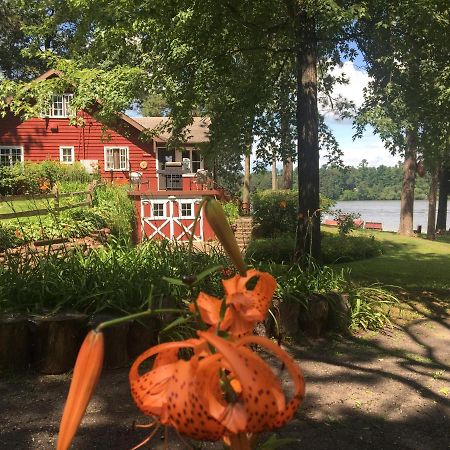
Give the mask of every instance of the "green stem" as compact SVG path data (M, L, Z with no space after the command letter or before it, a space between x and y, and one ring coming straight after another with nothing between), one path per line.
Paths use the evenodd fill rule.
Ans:
M105 322L100 323L96 328L96 332L99 332L104 329L121 323L144 317L149 316L153 314L170 313L175 313L182 314L186 312L179 309L172 309L168 308L166 309L162 309L148 310L143 312L137 313L122 317L113 319Z

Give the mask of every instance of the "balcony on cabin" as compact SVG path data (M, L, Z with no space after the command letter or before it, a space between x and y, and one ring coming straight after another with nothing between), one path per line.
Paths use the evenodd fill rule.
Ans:
M158 190L183 190L183 174L185 171L181 162L166 162L163 169L157 171L158 175Z

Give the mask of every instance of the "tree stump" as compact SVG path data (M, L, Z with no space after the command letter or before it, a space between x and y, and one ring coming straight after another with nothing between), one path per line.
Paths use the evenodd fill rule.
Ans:
M283 335L286 334L292 337L294 337L298 334L299 330L299 317L301 308L301 304L298 302L286 302L280 301L278 305L279 315L279 326Z
M103 329L104 339L104 360L103 367L106 369L113 369L125 367L129 365L127 346L127 341L130 324L127 321L113 326ZM93 317L90 323L91 328L95 328L100 323L117 318L117 316L106 314L101 314Z
M35 316L31 319L32 327L32 362L34 367L39 373L46 374L60 374L68 371L74 366L79 349L84 329L87 322L87 316L80 314L59 314L51 316Z
M314 338L318 338L322 333L326 326L328 318L329 308L329 304L326 296L318 294L311 294L308 299L307 308L302 310L299 317L299 324L302 331L308 336Z
M158 335L161 329L162 323L160 319L156 317L146 317L132 322L129 329L127 343L128 357L133 360L150 347L155 346L158 342Z
M0 317L0 373L5 372L15 372L29 368L31 360L30 339L30 331L28 321L25 317L14 315L5 315Z
M328 319L327 328L333 331L342 332L348 332L351 322L351 309L350 304L348 298L348 294L343 294L332 292L326 295L329 301L329 312Z

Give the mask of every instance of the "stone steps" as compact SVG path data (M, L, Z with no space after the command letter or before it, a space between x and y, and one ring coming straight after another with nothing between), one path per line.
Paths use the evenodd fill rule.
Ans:
M240 217L235 223L235 229L234 234L236 238L239 247L242 252L246 252L245 251L251 239L252 231L253 227L252 226L252 219L248 217Z

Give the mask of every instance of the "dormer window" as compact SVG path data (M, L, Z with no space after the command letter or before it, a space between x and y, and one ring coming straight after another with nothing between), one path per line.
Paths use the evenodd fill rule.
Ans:
M61 95L53 95L51 105L49 111L48 116L54 118L68 118L70 114L70 104L73 97L73 94L66 93Z

